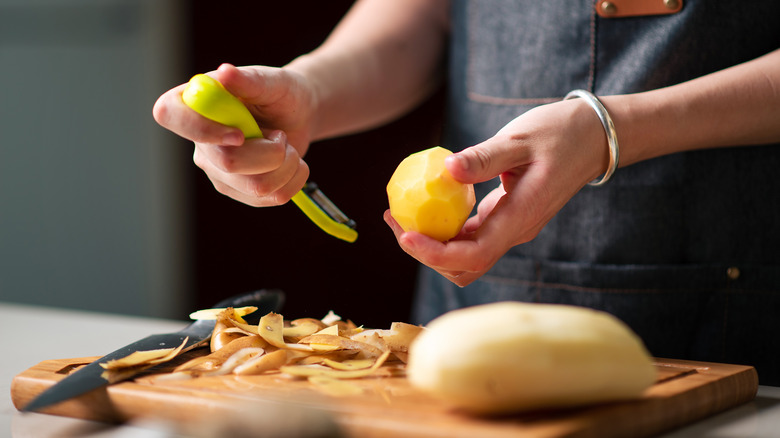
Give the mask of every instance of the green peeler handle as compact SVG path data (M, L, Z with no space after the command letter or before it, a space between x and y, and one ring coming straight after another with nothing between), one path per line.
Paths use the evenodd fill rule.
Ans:
M335 221L326 213L303 191L298 191L291 199L308 218L324 231L329 234L342 240L352 243L357 239L358 235L357 231L342 223Z
M244 134L245 138L263 138L262 133L254 118L244 104L237 98L228 92L220 82L204 74L197 74L190 80L182 94L182 99L186 105L203 116L219 123L241 129ZM333 219L324 211L304 191L299 191L292 198L293 203L313 222L326 233L348 242L354 242L357 238L357 232L352 228Z

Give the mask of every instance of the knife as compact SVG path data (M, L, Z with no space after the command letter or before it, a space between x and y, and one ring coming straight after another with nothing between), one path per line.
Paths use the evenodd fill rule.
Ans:
M152 335L123 347L81 368L60 381L40 394L23 408L23 412L37 411L49 406L81 395L93 390L110 385L109 381L101 375L105 370L100 364L112 360L123 358L137 351L144 351L178 347L184 343L183 352L196 347L209 340L215 325L215 320L197 320L178 332ZM214 308L256 306L258 310L243 318L249 323L257 323L261 317L270 312L279 312L284 302L284 294L281 290L262 289L256 291L231 297L217 303ZM124 380L135 375L125 375Z

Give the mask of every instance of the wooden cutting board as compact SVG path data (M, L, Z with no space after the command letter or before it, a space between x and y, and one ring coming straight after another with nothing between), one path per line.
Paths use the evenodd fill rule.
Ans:
M146 377L100 389L49 408L44 413L109 422L120 422L142 419L160 419L181 424L198 424L209 419L229 421L247 408L261 419L253 422L278 424L288 417L297 419L298 425L306 422L306 414L315 412L321 415L308 417L312 421L325 413L345 435L359 437L600 437L648 437L688 424L754 399L758 386L757 373L753 367L712 363L657 359L658 381L638 400L564 410L535 412L496 418L478 418L458 412L412 388L403 376L369 378L351 381L361 389L361 394L333 396L306 381L288 379L281 375L205 377L191 380L163 380ZM11 388L12 401L17 408L23 407L37 395L76 368L98 358L81 358L44 361L14 377Z

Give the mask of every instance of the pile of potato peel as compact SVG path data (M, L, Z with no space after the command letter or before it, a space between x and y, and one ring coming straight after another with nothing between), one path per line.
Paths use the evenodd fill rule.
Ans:
M257 325L247 323L243 317L257 310L252 306L240 308L208 309L195 312L190 317L194 319L215 319L215 326L209 344L210 353L190 360L178 366L169 374L159 375L165 379L190 379L200 377L227 375L253 375L276 373L296 378L306 378L316 385L334 387L341 393L351 393L355 388L337 384L338 380L362 378L377 375L380 368L387 375L396 375L403 372L410 344L424 328L396 321L388 330L364 329L349 321L344 321L332 312L322 319L307 318L285 321L282 315L271 312L262 317ZM157 363L178 353L169 348L146 353L136 361L131 358L122 362L102 364L108 373L120 373L124 370L147 365L151 360Z

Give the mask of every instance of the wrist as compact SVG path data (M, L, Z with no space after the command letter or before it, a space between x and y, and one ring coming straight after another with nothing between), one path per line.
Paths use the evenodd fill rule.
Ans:
M306 103L306 107L301 109L308 113L308 134L312 142L322 139L327 136L323 134L322 109L324 99L322 94L325 88L320 85L317 79L316 70L310 54L306 54L296 58L286 65L281 68L288 73L297 77L297 81L302 89L305 89L308 96Z
M564 100L577 99L581 99L595 114L602 125L607 142L608 158L608 163L604 171L603 176L598 179L590 181L589 185L596 186L600 186L607 183L613 176L619 164L619 152L620 152L616 129L612 118L608 111L599 98L593 94L585 90L574 90L567 94Z

